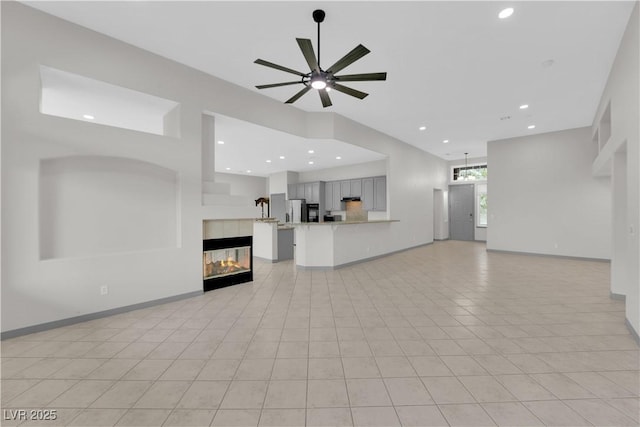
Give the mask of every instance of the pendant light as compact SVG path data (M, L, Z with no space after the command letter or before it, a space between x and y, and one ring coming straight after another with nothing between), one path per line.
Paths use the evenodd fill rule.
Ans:
M464 175L463 180L467 181L469 177L468 164L468 152L465 152L465 162Z

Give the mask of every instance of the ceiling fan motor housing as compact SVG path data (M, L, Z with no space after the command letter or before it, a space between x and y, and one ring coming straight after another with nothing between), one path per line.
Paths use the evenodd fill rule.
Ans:
M319 23L323 22L325 17L326 16L324 11L319 9L317 9L312 14L314 22Z

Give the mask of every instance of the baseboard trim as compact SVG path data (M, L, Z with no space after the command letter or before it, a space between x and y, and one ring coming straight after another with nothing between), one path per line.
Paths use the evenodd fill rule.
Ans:
M622 294L618 294L616 293L610 292L610 298L614 300L626 301L626 295Z
M429 242L427 243L418 245L383 254L354 261L334 266L304 266L296 265L296 269L304 271L328 271L335 270L351 266L365 262L371 261L382 258L399 253L433 244L433 242Z
M640 347L640 337L638 333L633 327L627 318L626 320L625 318L625 324L630 333L634 339L637 345Z
M265 258L257 256L254 255L253 258L259 260L263 262L270 263L277 263L281 260L271 259Z
M519 255L534 256L554 258L567 259L571 260L592 261L609 263L612 261L609 259L597 258L581 257L561 255L549 254L536 253L530 252L510 251L506 250L490 249L485 249L489 252L507 254Z
M6 331L0 333L0 340L4 340L34 333L48 330L106 317L131 311L163 304L202 295L204 291L201 290L187 293L135 304L83 315L40 324L12 330Z

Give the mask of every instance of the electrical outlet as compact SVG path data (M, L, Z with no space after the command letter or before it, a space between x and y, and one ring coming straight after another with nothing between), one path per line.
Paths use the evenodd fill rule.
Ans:
M106 286L101 286L100 289L100 294L103 295L107 295L108 293L108 287Z

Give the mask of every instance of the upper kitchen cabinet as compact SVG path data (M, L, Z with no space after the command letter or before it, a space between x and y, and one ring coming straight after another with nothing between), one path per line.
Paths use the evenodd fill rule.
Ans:
M346 197L350 197L351 191L351 184L349 180L345 180L347 181L340 181L340 193L341 199L345 198Z
M355 179L350 181L350 197L361 197L362 195L362 179Z
M370 177L358 179L328 182L325 185L325 210L342 210L344 207L340 200L350 197L360 197L362 202L363 209L369 211L386 211L386 176L379 177Z
M304 191L306 203L316 203L314 204L324 203L324 201L321 202L321 188L325 184L321 182L314 182L310 183L304 183Z
M332 188L332 200L331 209L334 210L340 210L342 209L341 202L342 197L341 194L341 188L342 186L340 181L334 181L336 182L327 183L326 185L327 187L331 186Z
M333 188L332 183L327 183L325 186L325 208L328 212L329 211L333 209Z
M362 179L354 179L350 180L340 181L340 192L341 198L350 197L361 197L362 193Z
M362 194L361 198L362 202L362 206L364 210L369 211L374 210L374 178L362 178Z
M325 182L312 182L310 183L306 183L288 184L288 199L305 199L306 203L319 204L324 206L328 203L325 201Z
M373 210L378 211L387 211L387 198L386 177L374 177L374 206Z

